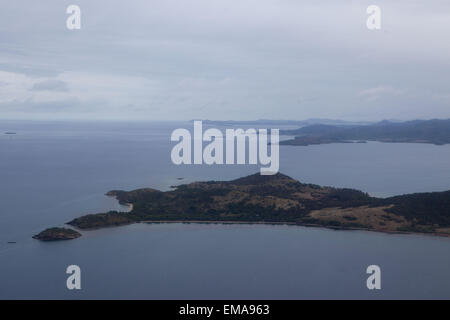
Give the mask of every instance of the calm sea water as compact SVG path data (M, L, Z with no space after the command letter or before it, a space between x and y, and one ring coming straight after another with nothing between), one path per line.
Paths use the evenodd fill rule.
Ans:
M325 229L284 226L173 224L146 225L142 224L85 232L81 238L73 241L44 243L31 239L32 235L50 226L59 226L80 215L113 209L126 210L103 194L112 189L130 189L152 187L167 190L172 185L193 181L231 179L258 172L258 166L173 166L170 160L170 134L175 127L191 128L191 123L83 123L0 121L0 298L141 298L217 299L379 298L450 298L450 239L417 235L395 235L357 231L334 231ZM414 192L450 190L450 146L437 146L422 144L368 144L338 144L302 147L280 147L281 171L303 182L360 189L378 197ZM68 291L65 286L65 268L71 264L80 265L82 272L82 291ZM366 266L376 264L382 268L382 290L375 292L366 289ZM16 131L18 135L3 135L8 131Z

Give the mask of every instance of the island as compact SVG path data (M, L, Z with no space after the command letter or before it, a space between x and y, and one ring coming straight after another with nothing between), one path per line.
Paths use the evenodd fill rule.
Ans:
M425 143L439 145L450 144L450 119L442 120L438 119L432 120L418 120L402 122L394 122L385 120L374 124L360 125L344 124L346 125L337 125L317 124L304 126L300 128L291 130L283 130L279 133L295 137L292 139L281 141L280 145L306 146L311 145L335 143L350 143L372 141L395 143Z
M72 229L66 228L49 228L45 230L34 236L32 237L35 239L43 241L51 241L66 240L70 240L75 239L81 236L82 235L78 232Z
M132 210L128 212L111 211L106 213L90 214L72 220L67 224L80 229L92 229L124 225L134 223L188 222L205 223L251 223L284 224L324 227L336 229L356 229L386 232L395 232L404 233L411 232L450 236L450 191L409 194L386 198L375 198L359 190L321 186L298 181L280 173L270 176L256 174L230 181L217 181L195 182L178 186L175 190L163 191L147 188L130 191L114 190L107 193L123 204L132 204Z

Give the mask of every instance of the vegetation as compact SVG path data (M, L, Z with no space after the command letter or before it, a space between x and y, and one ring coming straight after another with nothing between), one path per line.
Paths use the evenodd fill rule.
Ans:
M36 239L43 241L50 241L65 240L69 240L77 238L81 236L82 235L78 232L74 230L66 228L49 228L32 237Z
M442 192L405 195L383 199L371 197L366 193L357 190L333 188L301 183L285 175L279 173L272 176L264 176L257 174L231 181L218 181L198 182L182 185L171 191L164 192L153 189L140 189L128 192L116 190L107 194L118 198L120 203L128 203L133 205L132 212L113 212L85 215L68 223L81 229L98 228L147 221L196 221L251 222L310 224L338 228L359 228L383 231L400 231L433 232L450 227L450 191Z
M383 202L394 204L394 206L386 211L402 216L411 221L416 225L423 225L450 226L450 191L444 192L420 193L398 196L385 199Z
M107 213L93 214L86 215L75 219L68 223L81 229L92 229L113 226L118 226L133 223L139 220L135 215L131 215L126 213L120 213L115 211L111 211Z

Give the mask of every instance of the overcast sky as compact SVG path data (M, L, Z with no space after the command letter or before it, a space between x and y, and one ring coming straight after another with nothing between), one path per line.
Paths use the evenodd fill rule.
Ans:
M197 118L210 119L302 119L314 117L365 120L431 118L450 118L450 0L358 0L132 0L126 1L76 0L0 1L0 119L103 119L180 120ZM67 30L66 25L66 9L71 3L81 7L81 30ZM381 30L368 30L366 7L377 4L382 10Z

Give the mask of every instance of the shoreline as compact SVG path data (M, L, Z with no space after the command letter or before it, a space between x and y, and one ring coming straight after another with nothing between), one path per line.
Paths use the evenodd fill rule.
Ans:
M278 222L256 221L227 221L215 220L213 221L207 220L146 220L144 221L140 221L135 223L154 224L168 224L172 223L191 224L225 224L232 225L236 224L249 225L283 225L304 227L313 228L321 228L333 230L338 231L364 231L382 233L388 234L411 235L425 235L429 236L450 238L450 234L444 233L425 233L417 232L397 231L393 231L370 229L366 228L346 227L327 226L318 224L305 224L294 222Z
M116 225L112 225L100 227L88 228L80 228L66 223L67 226L81 232L86 232L128 226L136 224L211 224L234 225L270 225L274 226L278 225L293 226L309 228L319 228L338 231L362 231L396 235L417 235L437 237L450 238L450 234L446 233L430 232L431 233L400 231L394 231L370 229L366 228L329 226L317 224L305 224L294 222L279 222L257 221L233 221L211 220L144 220Z
M450 209L447 201L450 191L441 192L408 194L386 199L371 197L366 193L353 189L326 187L310 184L304 184L281 173L271 176L260 176L259 173L229 181L212 181L191 183L172 191L162 191L150 188L143 188L130 191L114 190L107 192L106 196L113 196L125 210L83 215L66 223L81 230L91 230L140 223L153 224L166 223L197 224L286 225L321 228L336 230L349 230L368 231L389 234L411 234L450 237L450 229L445 212L437 211L435 207ZM417 203L421 204L425 201L438 201L432 208L414 207ZM429 213L426 218L415 224L410 221L413 217L422 217L425 213ZM263 194L262 198L254 197L254 192ZM389 211L394 205L399 206L398 210ZM236 193L240 197L233 197Z
M134 204L132 203L126 203L125 206L127 206L129 209L128 213L131 213L132 212L134 208Z

